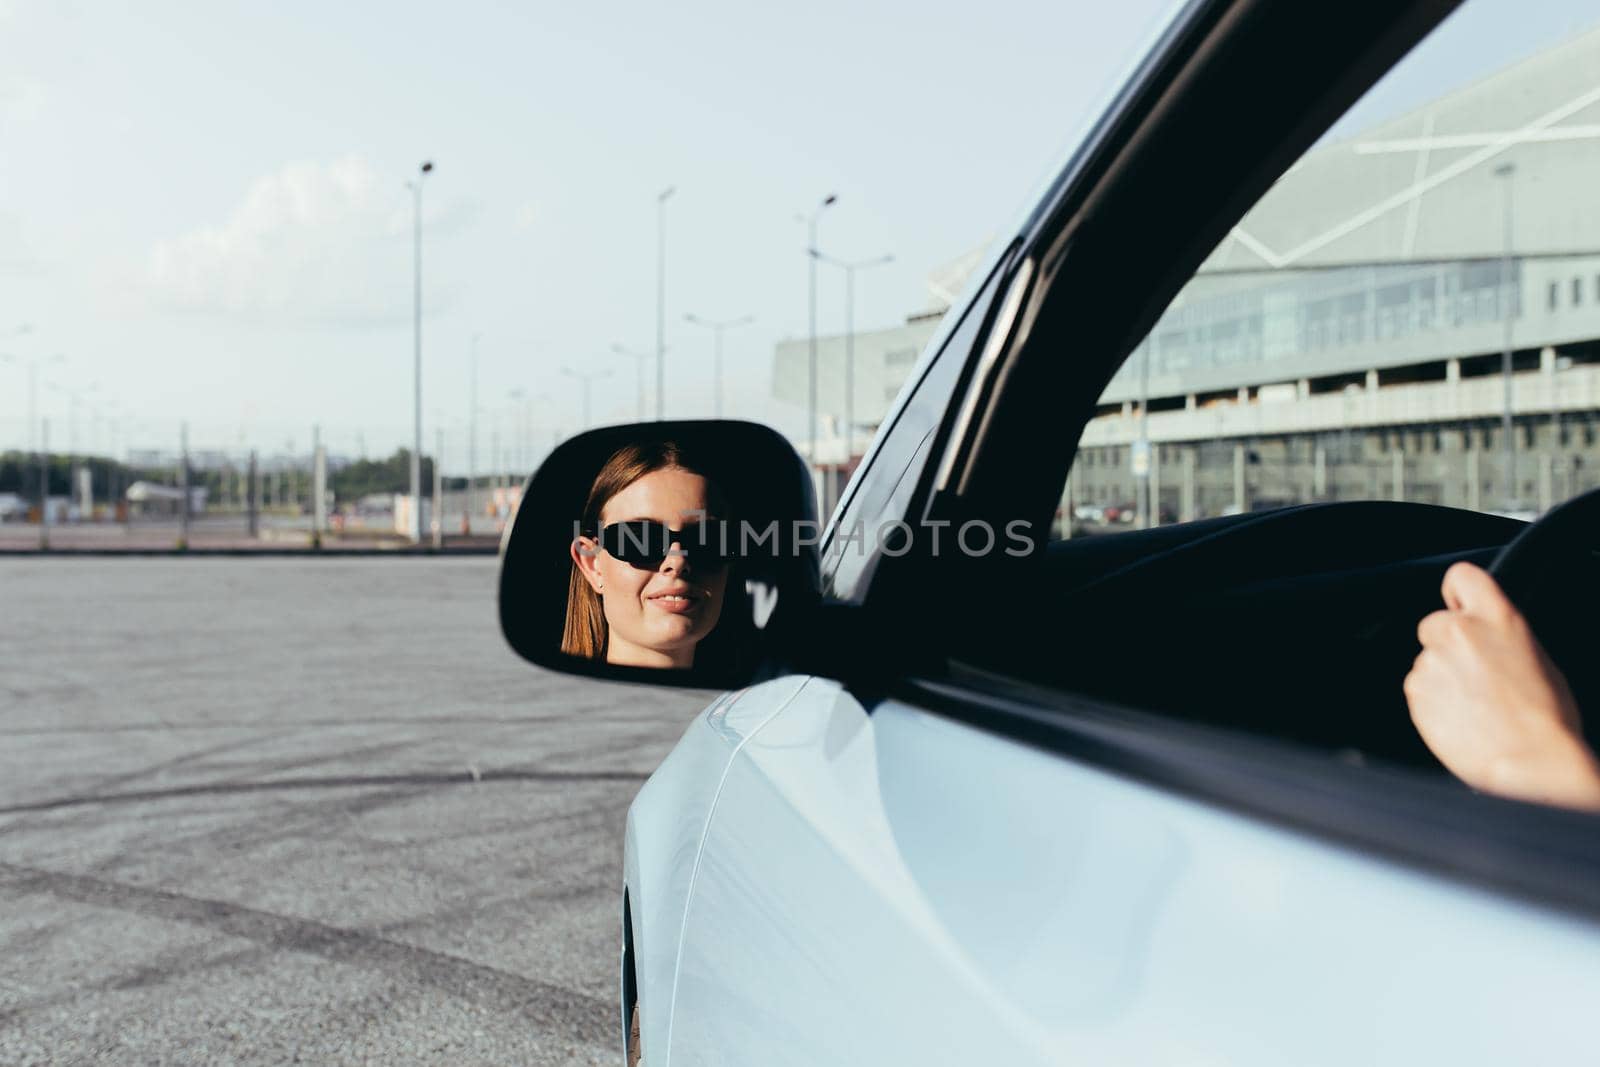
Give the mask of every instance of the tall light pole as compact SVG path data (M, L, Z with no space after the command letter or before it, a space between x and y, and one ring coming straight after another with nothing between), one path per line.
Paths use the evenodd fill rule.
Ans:
M125 456L125 424L127 416L118 399L108 403L108 448L109 458L107 482L107 498L114 522L120 516L125 518L127 513L121 508L122 496L122 476L125 460L120 456Z
M722 417L723 382L722 368L723 334L727 329L749 324L755 320L751 314L728 320L707 320L692 314L685 314L685 320L690 323L711 329L714 334L714 414L717 419Z
M521 470L527 451L527 442L530 399L525 389L517 388L508 391L507 396L512 402L511 411L511 421L514 441L508 445L507 452L508 467Z
M78 412L84 397L99 390L98 382L75 387L49 383L52 390L65 394L68 400L67 433L67 454L69 478L69 501L78 500L79 481L78 470L78 442L77 438ZM64 357L57 356L58 361L65 362Z
M846 276L846 326L845 395L844 427L846 446L846 465L853 457L854 409L854 312L855 272L893 263L893 255L888 255L853 261L846 261L827 256L814 247L810 250L814 260L842 268Z
M818 247L817 232L818 221L823 211L836 202L836 194L829 194L807 215L796 215L797 220L805 222L808 228L808 241L807 246L809 261L808 394L810 463L813 469L817 469L818 421L818 359L816 314L817 310L817 258L809 253Z
M27 447L29 451L38 451L40 444L38 406L38 370L41 365L59 364L65 362L65 357L59 353L47 359L40 359L36 357L23 357L14 353L0 352L0 362L18 362L26 365L28 378ZM32 326L24 325L12 331L8 336L22 336L32 332Z
M492 501L494 499L493 494L501 488L501 417L498 410L491 425L491 440L490 444L491 464L491 473L490 484ZM497 509L499 501L495 501Z
M1508 511L1518 510L1520 491L1514 468L1516 455L1513 427L1513 332L1512 297L1514 291L1511 278L1513 239L1513 183L1515 164L1508 161L1495 168L1492 175L1503 180L1503 251L1501 267L1501 315L1503 326L1502 374L1503 382L1502 446L1505 486L1504 508Z
M664 389L665 385L664 368L665 338L665 204L675 191L675 186L668 186L657 195L658 251L656 355L657 371L656 416L658 421L664 418Z
M536 402L543 402L548 396L544 393L527 393L523 399L521 426L522 430L523 465L523 480L531 474L537 448L536 444L535 421L533 414L533 407Z
M85 386L75 387L59 386L60 390L68 395L69 401L68 432L68 449L75 457L78 452L78 411L83 402L83 398L99 390L99 383L91 383Z
M35 446L35 428L37 416L36 377L37 360L31 359L25 361L29 364L30 402L27 427L27 446L31 452ZM12 338L25 336L32 333L33 327L27 323L23 323L0 335L0 338ZM0 352L0 361L9 362L15 360L22 361L22 357Z
M180 448L178 480L180 493L180 504L179 508L180 530L178 544L179 550L187 550L190 524L191 498L189 475L188 425L186 421L180 424Z
M579 379L582 386L582 405L581 410L582 418L581 429L588 429L590 422L591 385L593 380L610 376L611 370L600 370L578 371L568 367L563 367L562 374Z
M422 242L421 213L423 180L435 165L429 160L420 164L417 178L405 184L413 193L414 207L414 437L410 463L410 482L411 512L409 522L409 538L414 545L421 542L420 510L422 499L421 476L422 424L422 349L421 326L422 287L421 264Z
M441 549L443 542L443 487L442 458L444 443L444 432L442 427L436 425L436 446L432 466L432 513L431 528L432 544L435 550Z
M645 394L644 363L655 356L655 353L633 350L625 347L619 343L614 343L611 347L611 351L618 355L636 359L637 400L637 420L641 422L645 420Z
M470 534L471 517L476 514L476 456L478 404L477 384L478 348L482 335L476 332L471 339L470 358L468 442L468 464L469 468L466 497L468 517L468 528L465 532Z

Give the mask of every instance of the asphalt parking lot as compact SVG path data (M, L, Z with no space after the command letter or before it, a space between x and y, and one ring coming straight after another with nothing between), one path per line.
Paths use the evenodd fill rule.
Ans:
M529 668L504 648L494 621L495 559L0 559L0 1063L617 1063L616 937L622 825L631 797L705 701L704 694L600 686Z

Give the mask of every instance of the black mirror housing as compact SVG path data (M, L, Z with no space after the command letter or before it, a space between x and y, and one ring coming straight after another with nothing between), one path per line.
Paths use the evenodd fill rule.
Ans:
M814 609L819 597L818 544L821 532L811 473L786 439L768 426L736 420L692 420L628 424L589 431L561 443L527 481L515 518L502 539L499 613L502 631L513 650L531 663L566 673L653 685L729 688L747 684L774 651L771 645L783 622ZM715 628L697 645L694 666L684 671L618 665L561 651L574 565L570 554L595 477L615 455L633 445L648 448L667 442L694 458L694 466L726 501L737 550L729 562L725 596Z

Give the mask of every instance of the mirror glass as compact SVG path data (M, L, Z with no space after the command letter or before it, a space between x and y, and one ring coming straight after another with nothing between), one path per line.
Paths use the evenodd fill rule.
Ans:
M566 672L676 685L734 686L748 682L764 658L777 620L816 600L817 546L820 534L812 485L806 469L787 441L770 428L752 423L718 420L643 423L590 431L561 444L530 479L502 547L500 614L503 631L514 649L529 661Z

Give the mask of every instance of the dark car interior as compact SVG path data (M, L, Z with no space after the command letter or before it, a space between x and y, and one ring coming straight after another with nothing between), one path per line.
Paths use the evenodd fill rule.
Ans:
M1036 570L1028 587L1047 589L1050 616L1038 624L1005 629L1004 639L990 641L990 652L1033 680L1129 706L1285 739L1354 760L1369 759L1440 770L1411 725L1401 684L1420 648L1414 632L1421 617L1441 607L1441 578L1452 563L1465 559L1486 567L1528 524L1510 518L1430 505L1373 501L1310 504L1136 531L1053 542L1028 562ZM1600 591L1600 564L1589 550L1550 570L1551 579L1513 595L1554 660L1566 673L1582 708L1600 694L1592 642L1592 605Z

